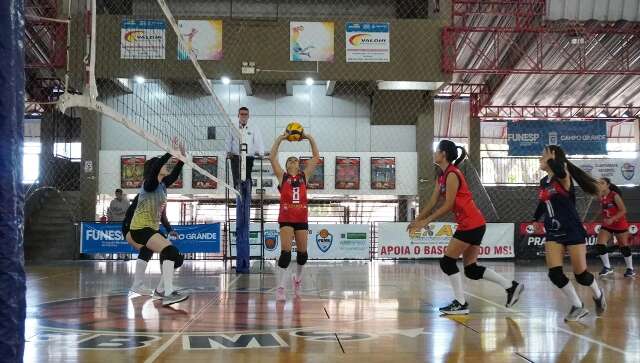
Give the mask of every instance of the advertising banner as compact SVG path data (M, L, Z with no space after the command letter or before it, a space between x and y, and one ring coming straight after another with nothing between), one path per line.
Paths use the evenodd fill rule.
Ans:
M570 161L588 173L595 178L608 177L614 184L621 185L640 185L640 173L638 173L638 160L634 159L573 159Z
M122 223L109 223L81 222L81 244L80 252L89 254L96 253L137 253L137 251L130 246L124 238L121 231L122 227ZM172 226L178 234L178 239L170 239L172 243L179 249L181 253L194 253L198 252L207 253L221 253L220 223L214 223L212 224L180 225ZM160 231L164 232L163 226Z
M439 258L443 256L447 246L457 227L456 223L439 222L431 223L429 229L410 236L406 229L409 223L402 222L398 223L379 223L378 258L404 258L408 259L423 258ZM514 258L514 225L510 223L488 223L486 231L481 245L479 258Z
M121 22L120 55L121 59L165 59L165 32L166 26L164 20L124 20Z
M607 129L605 120L585 121L547 121L538 120L534 121L511 121L507 122L508 156L533 156L540 155L546 145L560 145L568 155L606 155Z
M193 51L197 60L220 60L223 58L222 33L222 20L178 20L178 24L180 31L186 42L186 49L178 43L178 60L189 60L189 50Z
M292 21L290 24L290 61L323 61L334 62L334 22L296 22Z
M346 42L346 62L390 62L390 50L389 23L366 23L346 23L345 28Z

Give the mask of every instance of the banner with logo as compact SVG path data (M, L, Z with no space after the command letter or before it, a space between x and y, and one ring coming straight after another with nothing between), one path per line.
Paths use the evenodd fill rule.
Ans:
M186 42L186 48L179 43L178 46L178 60L189 60L189 50L193 51L197 60L221 60L223 57L222 34L222 20L178 20L178 26L182 35Z
M534 121L511 121L507 122L508 156L532 156L541 154L545 145L560 145L568 155L606 155L607 129L605 120L585 121L547 121L538 120Z
M121 59L165 59L165 32L166 26L164 20L124 20L121 22L120 53Z
M595 178L608 177L614 184L621 185L640 185L640 175L638 172L638 160L634 159L571 159L572 162L591 175Z
M536 223L521 223L519 227L516 250L516 254L518 258L527 259L544 258L545 254L544 248L545 238L545 231L543 223L534 222ZM597 242L597 235L600 230L601 225L598 223L584 223L583 225L587 233L586 242L587 246L594 246ZM630 223L629 231L631 235L629 239L631 246L640 246L640 234L637 233L640 227L640 223Z
M122 223L109 223L81 222L81 241L80 252L89 254L96 253L138 253L127 242L124 238L121 231ZM213 223L211 224L183 225L173 225L174 230L178 233L178 239L170 239L173 244L183 253L221 253L220 234L220 223ZM164 226L160 229L164 233Z
M407 259L426 258L442 258L458 224L441 222L431 223L429 229L410 236L406 230L408 223L383 223L379 224L378 258L403 258ZM514 225L510 223L488 223L486 231L481 245L479 258L514 258Z
M366 224L309 224L309 230L307 251L310 259L370 259L370 225ZM265 259L277 259L280 254L279 223L264 223L264 237ZM250 256L260 256L262 246L260 242L260 224L250 224ZM231 223L231 244L230 252L232 257L236 255L235 242L235 224ZM294 260L296 255L295 240L292 250Z
M346 62L390 62L390 48L389 23L346 23L345 27L346 43Z
M321 61L334 62L334 22L304 22L290 21L290 61Z
M192 161L197 165L201 167L212 175L218 177L218 156L193 156ZM217 189L217 182L202 174L198 171L192 168L192 189Z

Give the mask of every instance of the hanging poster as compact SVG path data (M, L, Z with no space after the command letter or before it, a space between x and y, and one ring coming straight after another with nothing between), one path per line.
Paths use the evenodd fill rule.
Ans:
M390 56L389 23L346 23L345 27L346 43L346 62L390 62Z
M166 26L164 20L123 20L121 24L120 49L120 55L121 59L165 59L165 30Z
M351 189L356 190L360 189L360 157L336 157L335 176L335 189Z
M292 22L290 24L290 61L321 61L334 62L334 22Z
M320 157L319 161L314 171L313 175L307 177L307 189L311 189L320 190L324 189L324 158ZM304 170L307 162L312 158L309 157L299 157L300 165L301 170Z
M143 178L144 164L146 160L146 156L142 155L134 156L130 156L126 155L121 157L121 188L140 188L143 182Z
M193 162L200 167L204 169L208 172L214 176L218 177L218 160L217 156L193 156ZM217 189L217 182L202 174L196 170L192 168L192 189Z
M181 34L184 38L186 43L186 48L179 43L178 46L178 60L189 60L189 50L193 51L197 60L220 60L223 58L222 37L222 20L179 20L178 25Z
M395 189L396 182L395 161L395 157L371 157L371 189Z
M168 186L168 188L175 189L182 188L183 186L183 170L181 170L177 180L170 186ZM172 157L167 163L166 162L168 172L171 173L178 162L177 158Z

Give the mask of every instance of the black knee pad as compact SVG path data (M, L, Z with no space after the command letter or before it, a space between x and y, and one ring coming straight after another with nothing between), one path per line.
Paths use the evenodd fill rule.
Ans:
M464 267L465 276L470 279L475 280L483 279L482 278L486 269L486 267L477 265L478 264L474 263Z
M160 260L161 264L166 260L174 261L175 262L179 259L180 255L179 250L173 245L169 245L162 250L160 254Z
M183 254L179 254L175 262L174 267L176 269L182 266L184 261L184 256Z
M297 264L300 265L305 265L308 259L308 253L306 252L297 252Z
M549 269L548 276L552 283L555 285L559 288L563 288L565 286L569 283L569 279L565 275L561 266L557 266Z
M584 286L589 286L593 283L594 279L594 276L587 270L585 270L585 271L579 274L575 274L576 281L580 284Z
M440 265L441 269L444 273L448 275L452 275L459 272L459 270L456 263L456 259L454 259L445 255L440 260Z
M608 250L606 245L602 244L597 244L596 246L596 250L599 256L600 255L604 255L608 253Z
M630 257L632 253L631 254L631 250L629 246L624 246L620 247L620 249L621 254L625 257Z
M291 261L291 251L282 251L278 260L278 266L284 269L286 269L289 265Z
M148 248L145 246L143 246L139 251L138 259L143 260L147 262L149 262L153 255L153 251Z

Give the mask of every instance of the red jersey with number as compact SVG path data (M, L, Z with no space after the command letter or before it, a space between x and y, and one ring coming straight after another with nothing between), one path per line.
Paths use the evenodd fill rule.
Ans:
M308 223L308 217L307 194L306 177L302 172L294 176L284 173L281 185L279 186L280 196L280 207L278 221L280 223Z
M602 206L603 223L603 227L609 228L615 230L627 230L629 226L625 214L617 220L610 224L606 224L603 219L609 219L616 215L619 211L617 204L615 202L615 196L619 194L614 191L610 191L607 195L600 198L601 208Z
M455 220L458 225L457 230L464 231L475 229L485 225L485 219L481 212L476 206L465 178L461 171L455 166L455 165L450 164L444 172L439 176L438 180L441 196L446 197L446 180L449 174L453 173L458 177L459 183L458 190L456 194L453 208L453 212L455 216Z

